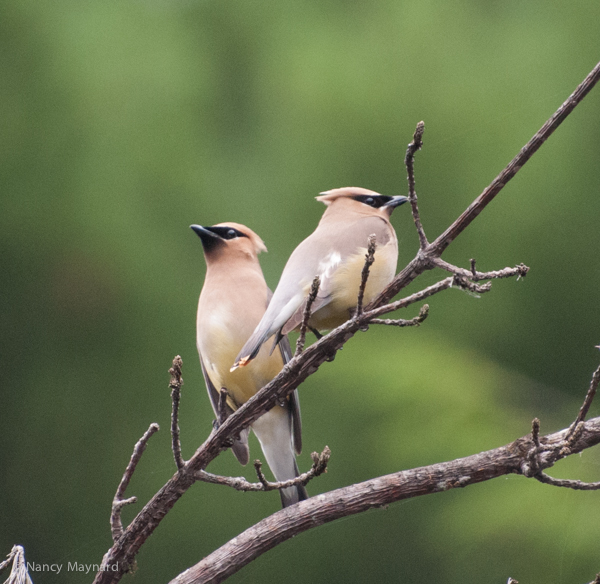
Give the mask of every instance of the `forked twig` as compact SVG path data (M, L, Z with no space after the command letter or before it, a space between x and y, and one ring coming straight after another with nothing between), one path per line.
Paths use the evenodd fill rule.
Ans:
M313 452L311 456L313 463L310 470L293 479L287 481L273 482L268 481L262 471L262 463L259 459L254 461L254 465L261 489L252 489L255 490L262 490L266 491L275 490L292 487L300 484L305 485L314 478L319 476L327 471L327 465L331 455L331 451L327 445L321 453Z
M363 312L363 304L365 291L370 272L370 268L374 262L374 256L377 246L375 233L368 236L367 243L367 252L365 255L365 260L361 274L361 280L358 293L356 310L355 311L354 318L359 317Z
M123 506L137 502L136 497L131 497L123 500L123 496L139 461L144 451L151 436L160 429L158 424L152 423L142 437L136 444L129 462L117 490L113 500L110 519L112 539L116 543L123 533L123 527L121 519L121 510Z
M8 555L6 560L0 562L0 572L4 571L12 562L12 567L8 578L5 582L5 584L33 584L28 571L28 565L25 559L25 555L24 548L19 545L14 545Z
M294 358L300 355L304 348L308 323L310 319L312 306L317 296L320 285L320 278L316 275L312 283L310 291L307 298L303 314L303 318L300 327L299 336L296 343L296 347L294 355Z
M429 304L424 304L420 310L419 315L410 320L398 319L373 319L369 322L372 324L387 325L401 327L416 326L420 326L424 320L428 317L429 313Z
M360 319L351 319L305 350L295 360L294 367L286 368L250 400L229 417L225 423L207 439L187 464L190 474L203 469L222 451L226 439L248 425L278 399L283 399L311 374L360 329L362 319L374 318L407 304L423 298L452 285L453 278L448 278L446 283L442 282L389 306L382 306L423 272L434 267L433 258L439 258L448 245L465 229L520 169L600 79L600 62L569 98L533 137L511 162L481 194L434 242L419 250L416 257L396 276L391 284L366 307ZM95 584L115 584L129 568L130 561L189 485L189 477L179 472L163 487L134 519L118 542L107 553L95 580ZM266 529L260 533L258 524L246 541L244 533L225 546L229 575L268 549L299 531L282 531L290 526L289 522L278 529L273 529L269 520L265 520ZM378 496L380 492L373 487L387 480L381 477L370 481L367 485L345 488L342 500L355 507L350 508L336 502L328 516L320 515L320 521L328 521L402 498L399 483L389 488L386 497ZM396 480L410 485L412 494L420 481L425 482L423 494L432 492L432 484L448 489L493 477L485 474L481 455L476 455L474 465L457 468L454 460L448 480L445 475L435 476L433 484L428 473L406 473ZM510 445L499 452L488 456L505 456L514 462L514 467L502 466L486 467L493 476L515 472L522 468L522 454ZM315 497L296 507L307 513L305 530L315 525L314 512L326 512L323 499ZM582 449L598 442L599 424L589 421L581 432L582 439L572 447ZM206 558L199 569L223 576L214 558L223 552L219 549L210 557ZM299 518L298 514L287 511L273 516ZM436 464L431 473L440 473L447 467ZM553 437L545 437L544 444L553 442ZM248 552L244 559L233 554ZM188 581L193 575L189 569L185 577ZM275 534L278 540L267 539Z
M182 359L178 354L173 360L172 367L168 370L171 377L169 385L171 392L172 407L171 424L172 449L176 465L178 470L182 470L185 465L181 452L180 431L178 422L181 388L183 384L182 373Z
M417 198L415 187L414 162L414 158L417 151L421 149L423 144L422 140L425 124L421 120L417 125L413 137L413 141L408 145L405 157L405 164L407 171L408 179L409 199L411 206L413 218L418 235L421 249L425 249L429 244L422 225L418 209Z
M585 427L584 421L595 395L600 379L600 365L593 374L590 385L583 403L575 420L570 426L562 440L550 446L541 443L539 438L540 422L536 417L532 422L532 439L533 445L528 454L528 468L523 469L524 475L535 479L545 484L577 490L600 490L600 482L588 483L577 480L558 479L551 477L543 472L543 469L551 466L557 461L573 453L576 444L580 439ZM541 461L544 454L545 460Z

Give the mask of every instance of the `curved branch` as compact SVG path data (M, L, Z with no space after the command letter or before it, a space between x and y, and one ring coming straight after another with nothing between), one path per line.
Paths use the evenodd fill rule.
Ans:
M516 174L551 135L597 83L600 78L600 61L570 96L546 122L505 168L454 222L434 241L420 250L415 258L404 268L378 297L372 301L368 308L379 306L387 302L422 273L432 267L431 258L439 258L452 241L470 224Z
M221 582L265 552L292 537L319 525L401 500L463 487L512 473L521 474L523 466L527 465L529 451L536 446L530 434L499 448L451 461L391 474L316 496L273 514L245 531L175 578L169 584L204 584ZM600 416L586 423L570 455L600 443ZM562 444L569 435L569 428L542 438L544 445L549 448ZM563 457L556 451L554 457L547 452L541 456L540 464L545 469Z
M600 62L576 90L493 182L441 236L418 252L417 256L402 270L382 293L366 307L360 317L348 321L311 346L289 362L278 376L233 414L214 431L186 464L160 490L139 513L105 556L94 581L95 584L109 584L118 582L124 573L128 571L141 546L180 497L196 481L195 474L206 467L221 451L227 448L233 436L249 425L278 400L283 399L305 379L317 371L321 364L328 360L363 326L376 316L374 308L384 309L379 315L389 311L388 307L383 305L424 271L435 267L433 259L438 258L446 248L474 219L535 152L593 87L600 76ZM301 504L312 505L313 499ZM414 204L413 210L419 211Z

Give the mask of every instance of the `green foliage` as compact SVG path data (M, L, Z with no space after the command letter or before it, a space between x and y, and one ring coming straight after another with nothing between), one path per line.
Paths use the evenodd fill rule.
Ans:
M239 2L138 0L116 3L6 1L0 4L0 246L2 403L0 555L23 543L29 561L97 563L110 544L108 520L112 497L135 442L153 420L164 429L152 439L128 492L144 503L174 472L168 437L170 406L167 371L174 354L183 355L185 380L181 419L184 456L189 456L210 430L212 417L195 350L195 308L205 269L200 244L187 225L235 220L256 229L270 249L261 262L272 288L293 248L314 228L323 210L312 197L329 188L356 185L393 195L406 192L403 153L418 120L426 121L425 149L416 156L417 188L424 226L433 240L494 177L595 65L600 4L591 0L568 4L563 0L519 2L353 2L297 0ZM533 416L541 417L544 432L566 426L575 414L597 362L600 274L598 263L600 91L597 87L484 214L448 249L446 259L466 267L473 256L483 271L525 262L533 269L524 281L498 281L480 301L451 289L431 300L431 317L416 331L374 328L356 338L301 388L305 449L299 466L308 468L310 451L329 445L333 452L329 473L308 486L312 494L405 468L437 462L499 446L527 433ZM382 582L462 581L583 582L598 572L596 494L561 491L516 476L400 504L310 531L274 550L232 578L232 582ZM149 583L164 582L279 506L277 494L239 493L209 485L196 485L175 507L141 551L137 578ZM552 470L558 475L597 481L598 454L591 451ZM413 258L418 241L405 206L394 213L402 264ZM227 453L210 465L213 472L253 477ZM61 572L61 582L82 582L81 574ZM123 511L127 521L140 506ZM32 575L36 584L53 578ZM254 440L251 455L261 456Z

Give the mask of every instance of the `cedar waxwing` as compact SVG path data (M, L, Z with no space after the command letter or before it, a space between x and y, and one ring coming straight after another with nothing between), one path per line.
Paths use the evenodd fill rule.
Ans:
M315 231L296 248L288 260L268 308L258 325L237 356L232 368L244 367L262 351L263 344L273 335L286 334L301 324L305 302L315 276L320 276L320 287L312 307L312 312L308 325L313 329L319 330L335 328L347 320L356 306L369 235L375 234L377 246L364 295L364 304L369 303L389 284L395 275L398 255L396 234L389 220L394 208L406 202L407 198L403 196L384 196L364 188L348 187L323 192L316 198L328 207Z
M230 372L231 363L264 314L272 294L266 285L257 255L266 248L260 237L247 227L236 223L224 223L208 227L196 225L190 226L202 240L207 267L205 280L199 299L197 318L197 345L202 369L210 400L218 419L219 390L224 387L228 391L227 406L233 412L276 376L291 357L289 341L283 336L278 349L270 354L267 347L256 353L256 367ZM301 453L301 426L298 396L296 389L283 404L278 404L255 421L251 426L260 443L268 464L278 482L295 478L299 474L294 452ZM308 497L305 487L300 485L280 490L282 505L286 507ZM245 465L249 461L248 428L234 442L232 449L240 464Z

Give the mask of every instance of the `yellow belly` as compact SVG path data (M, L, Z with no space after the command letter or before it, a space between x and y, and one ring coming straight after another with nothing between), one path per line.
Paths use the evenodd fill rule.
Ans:
M313 314L309 324L318 330L328 330L339 326L349 318L351 310L356 308L362 272L365 262L366 247L353 255L333 273L330 289L332 297L331 301ZM389 244L376 251L365 290L363 305L367 304L377 296L392 280L395 274L397 262L397 246Z
M230 369L238 353L241 349L245 341L245 335L239 335L239 329L232 331L233 327L224 325L224 319L215 319L219 324L203 331L202 337L207 340L204 344L199 338L199 349L208 374L217 391L224 386L229 394L228 403L235 410L249 399L278 374L284 366L280 351L277 349L269 356L271 343L265 343L251 366L236 369L232 373Z

